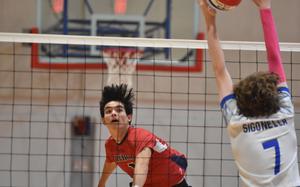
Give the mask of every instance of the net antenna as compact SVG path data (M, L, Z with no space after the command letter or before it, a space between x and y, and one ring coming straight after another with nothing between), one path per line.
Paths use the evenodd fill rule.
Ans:
M136 66L138 62L143 55L143 51L135 49L119 48L109 48L103 50L103 59L107 66L107 71L108 75L107 80L107 85L118 84L127 84L129 88L133 88L133 78L134 74L136 71Z

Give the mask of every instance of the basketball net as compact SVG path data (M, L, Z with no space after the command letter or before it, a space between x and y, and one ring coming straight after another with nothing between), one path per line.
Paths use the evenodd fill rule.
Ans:
M133 78L134 73L135 73L137 61L140 59L143 53L142 51L132 50L122 49L124 50L118 49L108 49L103 51L103 56L105 64L106 63L108 72L107 85L118 84L127 84L129 88L132 88Z

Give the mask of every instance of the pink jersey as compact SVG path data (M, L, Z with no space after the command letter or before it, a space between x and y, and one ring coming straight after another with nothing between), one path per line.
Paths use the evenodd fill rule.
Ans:
M133 177L134 174L135 158L145 147L149 147L152 151L152 154L150 159L147 179L145 183L144 187L156 186L165 187L169 187L178 184L185 174L185 170L187 166L186 158L183 154L173 149L163 140L156 136L152 133L146 130L141 128L129 127L127 135L121 143L117 144L113 138L111 137L107 140L105 145L106 149L106 158L108 162L114 162L124 171L130 176Z

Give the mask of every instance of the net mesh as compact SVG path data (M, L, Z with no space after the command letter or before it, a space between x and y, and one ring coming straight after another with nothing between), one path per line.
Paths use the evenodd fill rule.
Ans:
M0 37L0 176L1 186L54 186L58 187L67 186L96 186L103 167L105 156L104 142L108 136L107 130L100 121L99 106L100 95L109 75L107 69L50 69L31 68L31 48L23 43L37 42L47 44L50 48L76 41L85 47L95 44L93 38L74 37L74 41L67 38L54 38L43 36L27 38L28 35L9 36ZM204 67L202 72L194 72L186 70L185 72L161 71L138 71L133 74L132 83L136 97L133 121L136 126L147 129L169 142L171 146L185 154L188 159L187 180L190 185L208 187L212 186L229 187L237 187L241 186L231 151L226 129L218 104L214 77L211 68L210 60L207 55L206 42L167 40L154 40L150 43L140 42L135 39L133 46L130 40L125 44L118 43L119 47L125 46L138 48L145 45L152 48L156 46L187 50L200 47L205 49L203 57ZM253 72L267 69L265 52L262 43L229 42L222 43L228 64L228 68L235 82ZM295 121L297 134L300 138L300 128L298 124L300 120L300 77L297 71L300 67L300 55L299 44L282 44L282 55L289 85L295 106ZM122 171L118 168L109 179L107 186L126 186L132 180ZM83 133L79 134L74 131L74 119L77 119ZM154 54L147 63L155 63L161 59ZM168 63L175 68L181 65L174 62L170 59ZM67 56L64 63L69 63L73 59ZM187 58L186 63L193 63L193 58ZM49 58L50 66L52 59L45 54L44 58ZM110 44L116 47L115 39ZM105 41L98 38L100 44ZM83 55L81 61L87 60ZM136 63L142 63L139 58Z

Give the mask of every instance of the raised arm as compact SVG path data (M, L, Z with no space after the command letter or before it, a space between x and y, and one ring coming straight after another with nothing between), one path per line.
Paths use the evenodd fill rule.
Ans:
M105 162L102 173L101 177L98 184L98 187L105 187L106 181L107 183L107 180L111 174L115 169L117 166L115 162L108 162L106 159Z
M279 75L280 79L280 83L282 82L286 82L286 76L284 70L280 53L280 50L278 36L276 30L275 22L272 15L271 6L271 0L253 0L255 4L259 7L260 11L260 15L263 28L264 36L265 43L267 51L267 57L269 69L270 72L273 72Z
M215 20L216 20L216 12L208 7L206 0L198 0L200 6L205 19L207 32L207 38L209 50L209 54L212 61L214 73L215 73L216 81L219 95L219 99L220 101L226 96L232 93L233 91L233 85L231 77L226 67L225 62L224 54L220 44L217 32Z

